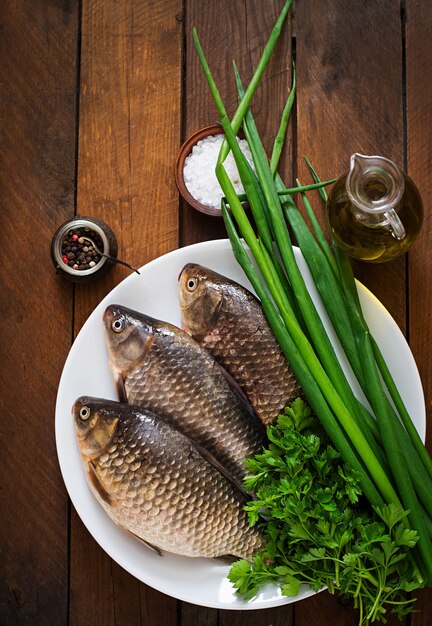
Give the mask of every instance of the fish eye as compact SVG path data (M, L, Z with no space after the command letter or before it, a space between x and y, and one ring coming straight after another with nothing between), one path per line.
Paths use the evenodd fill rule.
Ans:
M191 292L195 290L198 284L198 280L194 277L193 278L189 278L187 281L187 290Z
M80 415L81 419L86 420L90 417L90 410L87 406L83 406L80 410Z
M121 333L124 328L124 319L121 317L117 317L119 318L114 319L111 325L112 330L117 333Z

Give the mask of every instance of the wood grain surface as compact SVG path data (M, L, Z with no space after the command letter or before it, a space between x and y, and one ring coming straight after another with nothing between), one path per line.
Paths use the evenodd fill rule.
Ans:
M51 237L58 225L73 213L75 163L77 7L66 3L47 3L43 0L31 2L10 0L3 2L0 11L0 74L1 86L0 109L0 196L1 338L0 342L1 470L0 507L0 624L7 626L17 624L66 624L68 608L68 501L59 471L54 440L54 409L58 380L71 341L72 288L56 276L49 255ZM47 352L48 346L55 346L55 350Z
M432 5L418 0L409 0L406 4L406 100L407 130L407 172L416 182L422 196L425 212L424 224L418 241L409 253L408 264L408 284L409 342L418 366L423 383L428 417L427 424L427 444L430 452L432 448L432 343L430 339L432 330L432 260L431 249L432 227L432 124L426 122L431 113L430 108L432 101L432 81L425 78L432 75ZM412 626L429 626L432 619L432 589L427 589L418 594L418 613L412 616Z
M59 376L72 341L97 303L129 273L118 265L97 284L73 287L56 275L49 258L50 237L62 222L75 214L99 216L113 228L119 240L119 257L138 266L182 245L226 236L221 220L198 213L180 199L174 183L174 162L182 140L200 127L216 122L218 117L192 45L191 30L195 25L230 116L237 106L232 60L236 61L244 83L248 82L284 0L31 0L4 0L0 10L0 218L1 328L0 351L1 460L0 487L0 625L203 626L352 626L357 622L353 608L325 592L289 606L260 611L220 611L178 601L144 585L111 560L90 535L69 502L58 467L54 437L54 406ZM307 154L323 179L345 173L351 152L384 154L404 166L420 188L426 211L421 237L406 257L385 265L355 264L356 275L381 299L408 338L423 380L428 414L428 445L432 444L432 295L431 205L432 201L432 9L430 3L414 0L368 2L336 0L297 0L251 106L266 147L270 150L291 81L291 61L295 54L299 92L280 169L286 182L309 178L302 157ZM419 593L419 613L405 620L404 626L428 626L431 622L432 592ZM314 200L324 222L324 207Z
M180 140L181 116L181 43L182 39L181 2L169 0L154 2L88 0L83 3L81 34L77 214L98 216L111 226L118 237L119 257L137 266L178 247L178 196L173 177L173 164ZM72 513L71 524L70 622L78 626L84 623L107 625L140 623L145 617L151 624L163 617L165 625L170 626L176 623L177 601L169 598L158 599L158 592L148 589L114 563L89 536L77 515ZM78 331L94 307L128 272L118 266L97 285L76 286L74 303L74 333ZM91 594L95 578L99 582ZM155 606L164 607L163 611L155 610Z

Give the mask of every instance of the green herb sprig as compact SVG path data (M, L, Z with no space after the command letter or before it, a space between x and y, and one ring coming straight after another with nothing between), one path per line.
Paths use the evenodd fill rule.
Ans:
M296 596L302 584L307 584L317 591L326 587L331 594L336 592L354 601L354 605L359 611L359 624L363 626L378 620L384 620L390 611L402 616L411 611L413 600L405 595L420 587L409 552L417 543L417 533L403 525L407 513L392 503L375 512L369 508L362 496L357 473L345 464L305 402L299 398L279 416L277 424L267 429L270 445L262 453L246 462L250 474L245 481L246 488L255 491L257 498L246 505L251 524L261 527L266 543L266 549L255 556L252 563L242 560L232 565L228 577L238 592L248 599L256 595L260 587L271 582L279 584L283 595Z

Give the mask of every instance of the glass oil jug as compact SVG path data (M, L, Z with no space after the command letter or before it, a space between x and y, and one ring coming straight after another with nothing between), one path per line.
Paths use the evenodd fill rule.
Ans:
M367 156L356 153L351 156L349 173L337 181L330 195L327 205L327 225L337 244L351 257L365 261L378 263L391 260L406 252L416 239L420 230L423 218L423 209L420 195L413 181L390 160L380 156Z

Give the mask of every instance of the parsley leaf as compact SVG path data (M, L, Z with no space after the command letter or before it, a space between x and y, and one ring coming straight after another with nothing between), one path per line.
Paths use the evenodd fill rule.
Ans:
M276 424L267 429L270 444L262 453L247 461L247 467L250 474L245 481L246 490L254 492L256 497L245 506L249 516L250 524L259 526L266 541L265 549L254 557L252 563L242 560L233 564L228 577L238 592L248 599L256 595L261 586L272 582L279 584L283 595L296 596L302 584L309 584L316 592L326 586L331 593L337 592L353 600L354 606L360 610L359 625L364 626L378 620L384 621L390 611L402 617L412 610L412 600L405 595L422 586L416 578L409 552L417 543L417 533L403 525L407 512L392 504L374 512L363 498L356 471L344 464L307 404L299 397L279 416Z

